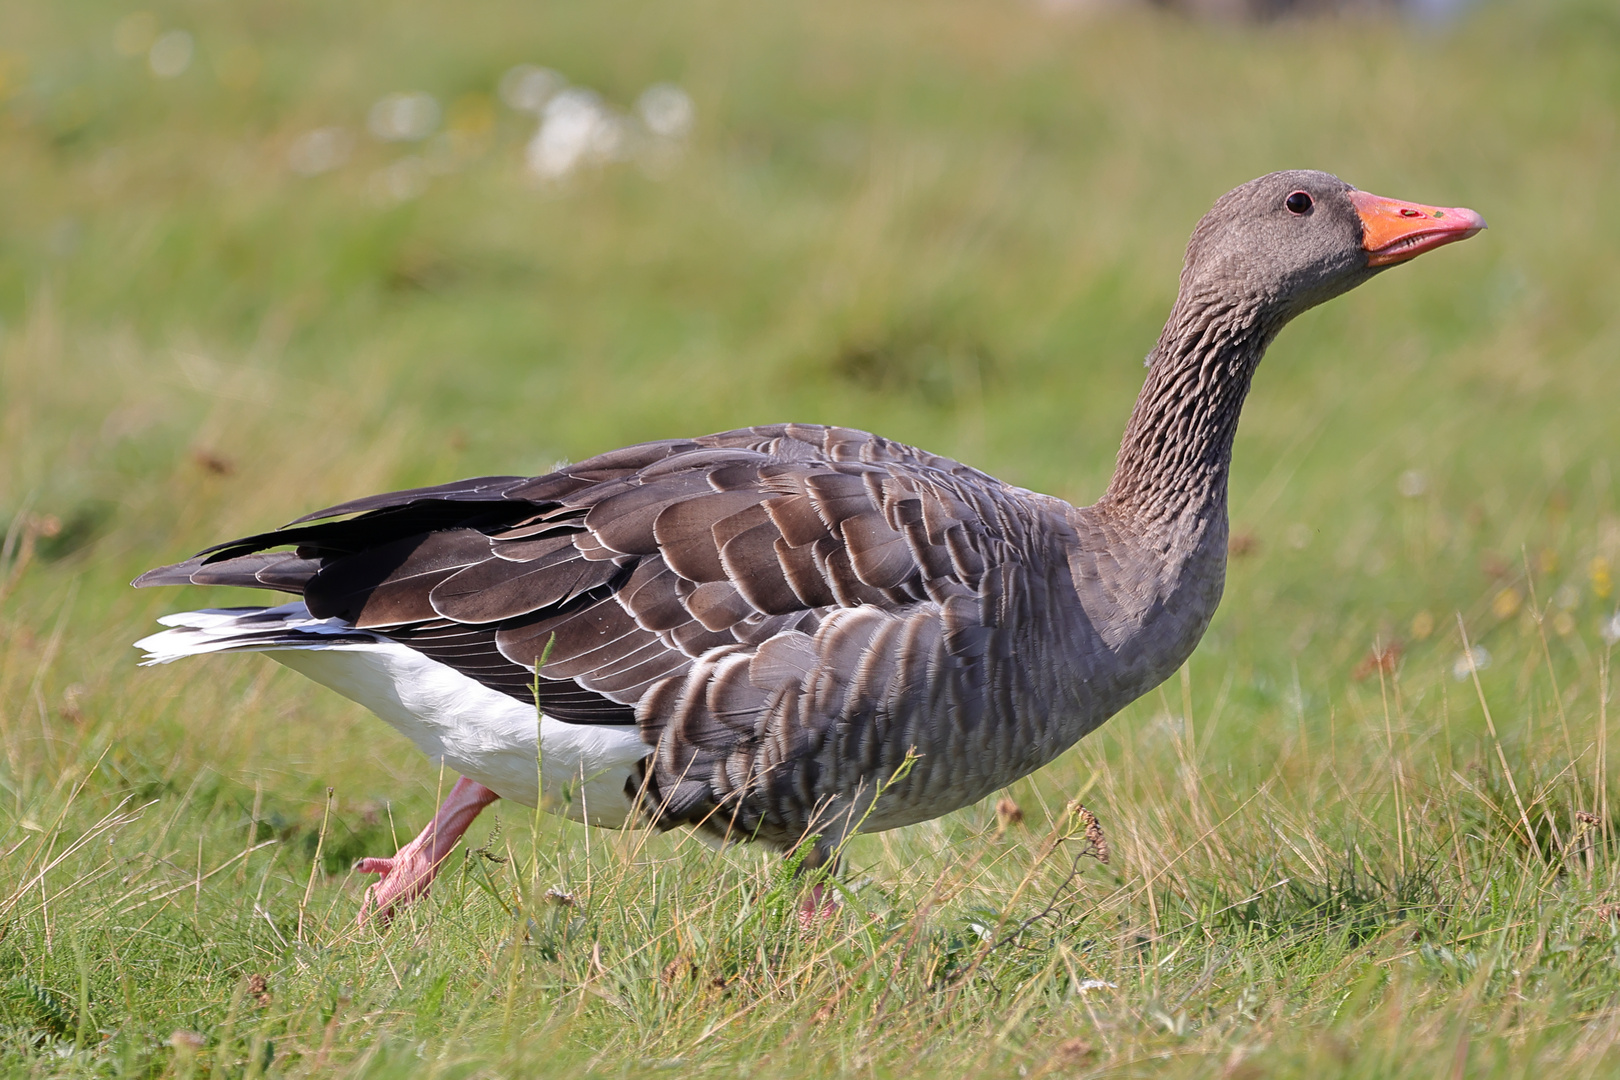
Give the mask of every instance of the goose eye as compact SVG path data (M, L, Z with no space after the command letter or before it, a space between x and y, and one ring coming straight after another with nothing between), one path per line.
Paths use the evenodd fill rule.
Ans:
M1301 190L1292 193L1285 199L1285 206L1287 210L1296 215L1302 215L1309 211L1313 204L1312 197L1306 192Z

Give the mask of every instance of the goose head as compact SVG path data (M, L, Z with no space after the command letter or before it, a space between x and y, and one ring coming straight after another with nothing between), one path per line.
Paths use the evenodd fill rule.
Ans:
M1359 190L1333 175L1311 169L1275 172L1239 186L1220 198L1195 228L1188 245L1181 283L1182 298L1249 310L1273 330L1302 311L1349 290L1382 271L1432 249L1471 237L1487 226L1480 214L1465 208L1432 206L1381 197Z

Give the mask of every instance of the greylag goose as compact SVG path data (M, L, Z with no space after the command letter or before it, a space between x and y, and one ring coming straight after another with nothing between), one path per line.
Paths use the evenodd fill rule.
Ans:
M813 838L810 864L826 864L851 832L895 829L969 805L1042 766L1177 669L1199 642L1222 595L1228 539L1227 474L1238 414L1264 350L1289 319L1396 264L1485 228L1478 213L1377 198L1320 171L1284 171L1248 182L1220 198L1191 234L1176 302L1155 347L1106 492L1084 509L998 480L955 461L856 430L791 423L629 446L538 477L487 477L357 499L143 574L134 584L255 586L301 597L282 606L197 610L161 619L170 628L138 642L150 664L211 652L262 652L372 710L460 778L428 827L392 857L361 860L358 870L382 875L362 900L359 919L388 914L420 894L481 809L498 798L552 808L593 826L691 826L715 838L756 840L786 852Z

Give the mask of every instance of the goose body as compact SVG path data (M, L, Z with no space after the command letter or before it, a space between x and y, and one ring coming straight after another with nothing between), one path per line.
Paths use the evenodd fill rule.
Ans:
M1208 529L1146 573L1096 558L1109 548L1094 512L1002 483L958 463L850 429L784 425L631 446L541 478L490 478L362 500L141 579L241 585L300 584L304 601L275 608L169 616L173 629L140 642L154 662L202 651L262 651L374 711L437 761L506 797L532 806L536 798L536 661L541 658L542 782L582 819L620 825L634 802L653 820L791 846L813 829L834 846L857 816L869 830L914 823L972 803L1043 764L1178 666L1196 643L1218 600L1225 528ZM875 809L861 801L915 752L910 770ZM568 785L588 791L583 814Z
M1042 766L1185 662L1221 600L1227 543L1226 476L1238 414L1259 356L1288 318L1399 261L1484 228L1473 212L1376 199L1322 172L1268 175L1225 195L1194 232L1176 306L1155 350L1107 493L1088 508L1013 486L951 460L854 429L788 424L632 445L538 477L491 477L358 499L143 575L135 584L216 584L278 589L302 598L278 607L191 612L164 619L172 628L140 642L152 663L210 651L262 651L367 707L463 778L436 822L394 860L366 860L384 879L370 897L382 911L420 892L459 831L495 796L553 807L594 825L692 826L719 838L758 840L788 851L812 834L823 859L851 832L903 827L970 804Z

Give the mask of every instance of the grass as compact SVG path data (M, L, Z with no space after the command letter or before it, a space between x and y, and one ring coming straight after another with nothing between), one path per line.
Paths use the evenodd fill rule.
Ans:
M1596 0L1500 0L1443 29L1377 20L1204 27L1129 8L1063 17L1021 3L549 5L166 3L144 24L113 4L0 6L0 767L0 1069L8 1075L510 1075L1592 1077L1620 1071L1620 867L1611 768L1620 500L1615 432L1620 230L1620 19ZM789 418L869 427L1081 502L1100 492L1192 224L1218 193L1255 174L1295 165L1328 168L1379 194L1479 208L1493 228L1299 320L1260 371L1238 440L1232 508L1238 544L1221 613L1186 670L1006 796L1020 811L986 805L854 843L843 916L801 933L784 868L753 849L714 852L678 835L600 834L498 803L424 903L386 931L355 932L353 860L416 832L449 782L372 717L259 657L136 670L129 645L164 611L239 597L127 589L139 570L359 493L484 473L530 472L631 441ZM489 95L517 62L545 63L623 107L658 80L690 91L698 121L685 153L656 176L619 163L536 189L520 166L529 124ZM414 199L379 199L378 172L419 151L364 136L370 102L398 88L437 94L461 148ZM286 167L299 135L332 124L359 134L346 164L311 178ZM193 35L193 62L171 80L150 75L141 35L174 27ZM1109 861L1081 837L1074 802L1101 817ZM1464 638L1491 662L1468 672Z

